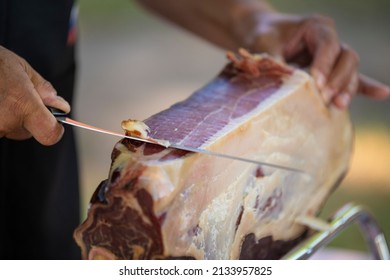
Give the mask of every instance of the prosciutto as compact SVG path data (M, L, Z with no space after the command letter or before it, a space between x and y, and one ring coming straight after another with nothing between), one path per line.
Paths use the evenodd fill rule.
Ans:
M91 199L87 219L75 230L74 237L85 259L278 259L309 234L310 221L315 219L329 195L341 181L347 171L352 147L352 129L347 112L325 105L310 76L306 72L291 67L266 55L253 55L241 50L239 55L227 54L230 61L218 76L188 98L143 121L150 130L149 137L166 140L173 143L301 169L304 173L296 172L168 148L158 145L124 139L117 143L112 153L112 162L108 178L99 185Z

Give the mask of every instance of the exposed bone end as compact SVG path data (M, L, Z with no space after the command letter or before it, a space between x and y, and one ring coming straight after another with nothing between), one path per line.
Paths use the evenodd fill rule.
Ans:
M122 129L124 129L127 136L132 136L147 139L150 131L150 129L143 121L129 119L127 120L122 121L121 125Z
M172 144L167 140L161 139L157 139L149 137L150 129L143 121L142 121L130 119L122 121L121 126L123 130L124 128L126 136L130 136L145 139L152 143L153 143L157 144L166 148L167 148Z

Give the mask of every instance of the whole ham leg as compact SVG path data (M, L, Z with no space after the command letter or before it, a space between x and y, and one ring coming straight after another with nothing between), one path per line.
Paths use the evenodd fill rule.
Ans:
M352 146L352 127L347 113L325 105L314 85L312 78L305 72L288 66L265 55L251 55L242 50L240 55L228 54L231 61L216 78L185 100L145 120L145 124L150 128L150 137L188 146L304 169L307 174L299 173L205 155L186 152L125 139L117 143L113 151L109 178L101 183L92 198L86 221L77 228L74 235L85 259L170 259L174 258L197 259L278 259L304 238L327 198L347 172Z

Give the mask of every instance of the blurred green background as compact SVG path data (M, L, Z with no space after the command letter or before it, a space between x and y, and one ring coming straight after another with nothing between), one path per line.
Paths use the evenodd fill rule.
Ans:
M73 108L78 119L95 125L113 130L120 131L120 121L127 118L144 119L153 114L184 98L207 82L216 75L225 63L224 50L218 49L206 42L150 14L129 0L80 0L78 60L79 64L78 93L77 102ZM385 232L386 238L390 239L390 100L379 102L357 97L350 108L352 120L356 129L355 150L349 174L341 186L330 198L325 206L322 216L327 217L347 202L353 202L366 206L374 215ZM360 68L362 72L390 85L390 1L386 0L318 0L274 0L269 2L282 11L288 13L308 14L315 13L324 14L334 18L341 38L357 50L361 57ZM90 196L101 180L107 178L110 162L110 154L117 139L79 130L77 131L81 164L83 193L83 217ZM347 249L366 251L366 246L357 227L353 227L334 240L330 246Z

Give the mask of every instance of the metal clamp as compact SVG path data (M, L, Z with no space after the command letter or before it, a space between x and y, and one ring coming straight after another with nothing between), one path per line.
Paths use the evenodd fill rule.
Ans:
M390 259L389 250L384 235L375 219L364 207L350 203L340 209L332 218L330 224L331 228L328 230L319 232L312 235L289 252L281 259L290 260L302 260L307 259L320 249L327 245L344 230L356 222L359 226L365 239L369 246L369 249L373 259L388 260Z

